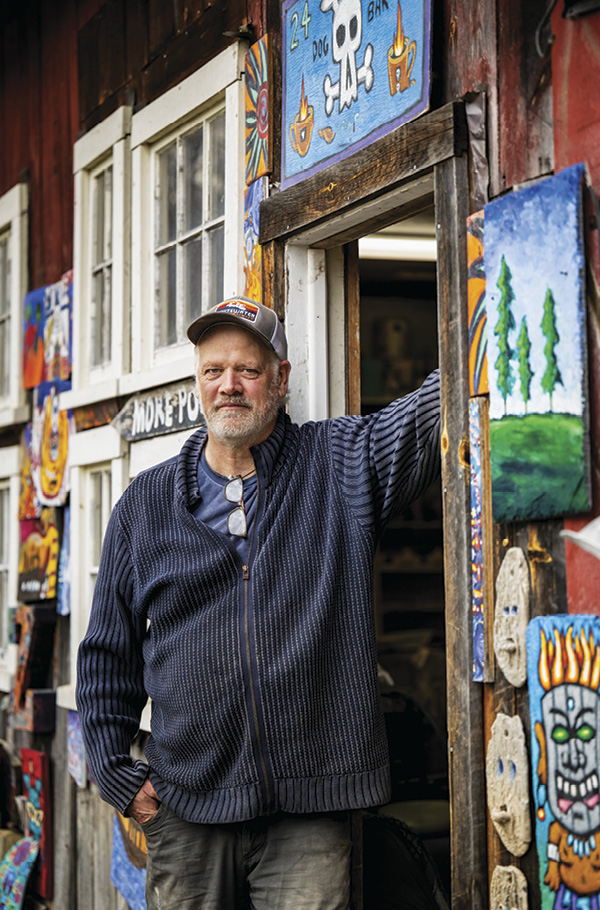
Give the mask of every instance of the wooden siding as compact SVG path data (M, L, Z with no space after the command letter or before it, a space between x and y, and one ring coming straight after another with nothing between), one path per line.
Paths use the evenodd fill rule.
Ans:
M108 0L79 32L80 129L86 131L123 103L140 107L153 100L211 59L239 36L251 39L263 30L259 22L252 30L247 23L261 12L263 3L252 2L249 16L247 0L230 0L226 3L211 3L206 0L145 0Z

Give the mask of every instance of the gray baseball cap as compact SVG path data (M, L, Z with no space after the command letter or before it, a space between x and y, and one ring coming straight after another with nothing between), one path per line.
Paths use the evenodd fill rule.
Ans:
M192 344L197 345L202 336L213 326L221 324L232 324L240 326L255 335L273 351L280 360L287 360L287 341L283 327L274 311L257 302L244 297L233 297L221 302L193 321L187 329L187 335Z

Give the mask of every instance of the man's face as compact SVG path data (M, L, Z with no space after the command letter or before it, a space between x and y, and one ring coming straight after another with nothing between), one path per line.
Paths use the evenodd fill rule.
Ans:
M287 361L279 362L260 341L247 331L234 325L223 325L209 331L199 344L197 354L197 392L206 420L209 434L222 444L238 447L255 445L267 438L275 425L279 403L286 393L290 366Z

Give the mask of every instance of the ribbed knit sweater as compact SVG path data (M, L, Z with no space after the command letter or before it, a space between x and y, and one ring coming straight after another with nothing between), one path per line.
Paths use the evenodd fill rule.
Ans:
M137 475L115 506L106 531L89 625L78 655L77 701L88 762L102 796L123 813L148 774L159 798L183 818L195 822L234 822L277 812L306 813L373 806L389 800L389 773L386 737L378 694L373 605L373 555L386 523L427 487L439 470L439 380L437 371L414 393L369 416L339 418L297 426L281 411L270 438L253 448L260 496L247 567L243 566L233 543L192 516L199 499L197 464L207 435L204 427L193 434L176 457ZM151 734L144 752L148 763L130 758L130 747L148 696L152 699Z

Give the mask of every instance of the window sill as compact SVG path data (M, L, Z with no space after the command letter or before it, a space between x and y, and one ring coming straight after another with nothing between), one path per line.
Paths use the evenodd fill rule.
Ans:
M24 424L30 420L30 408L26 405L20 405L18 406L0 406L0 428L8 427L14 425Z

